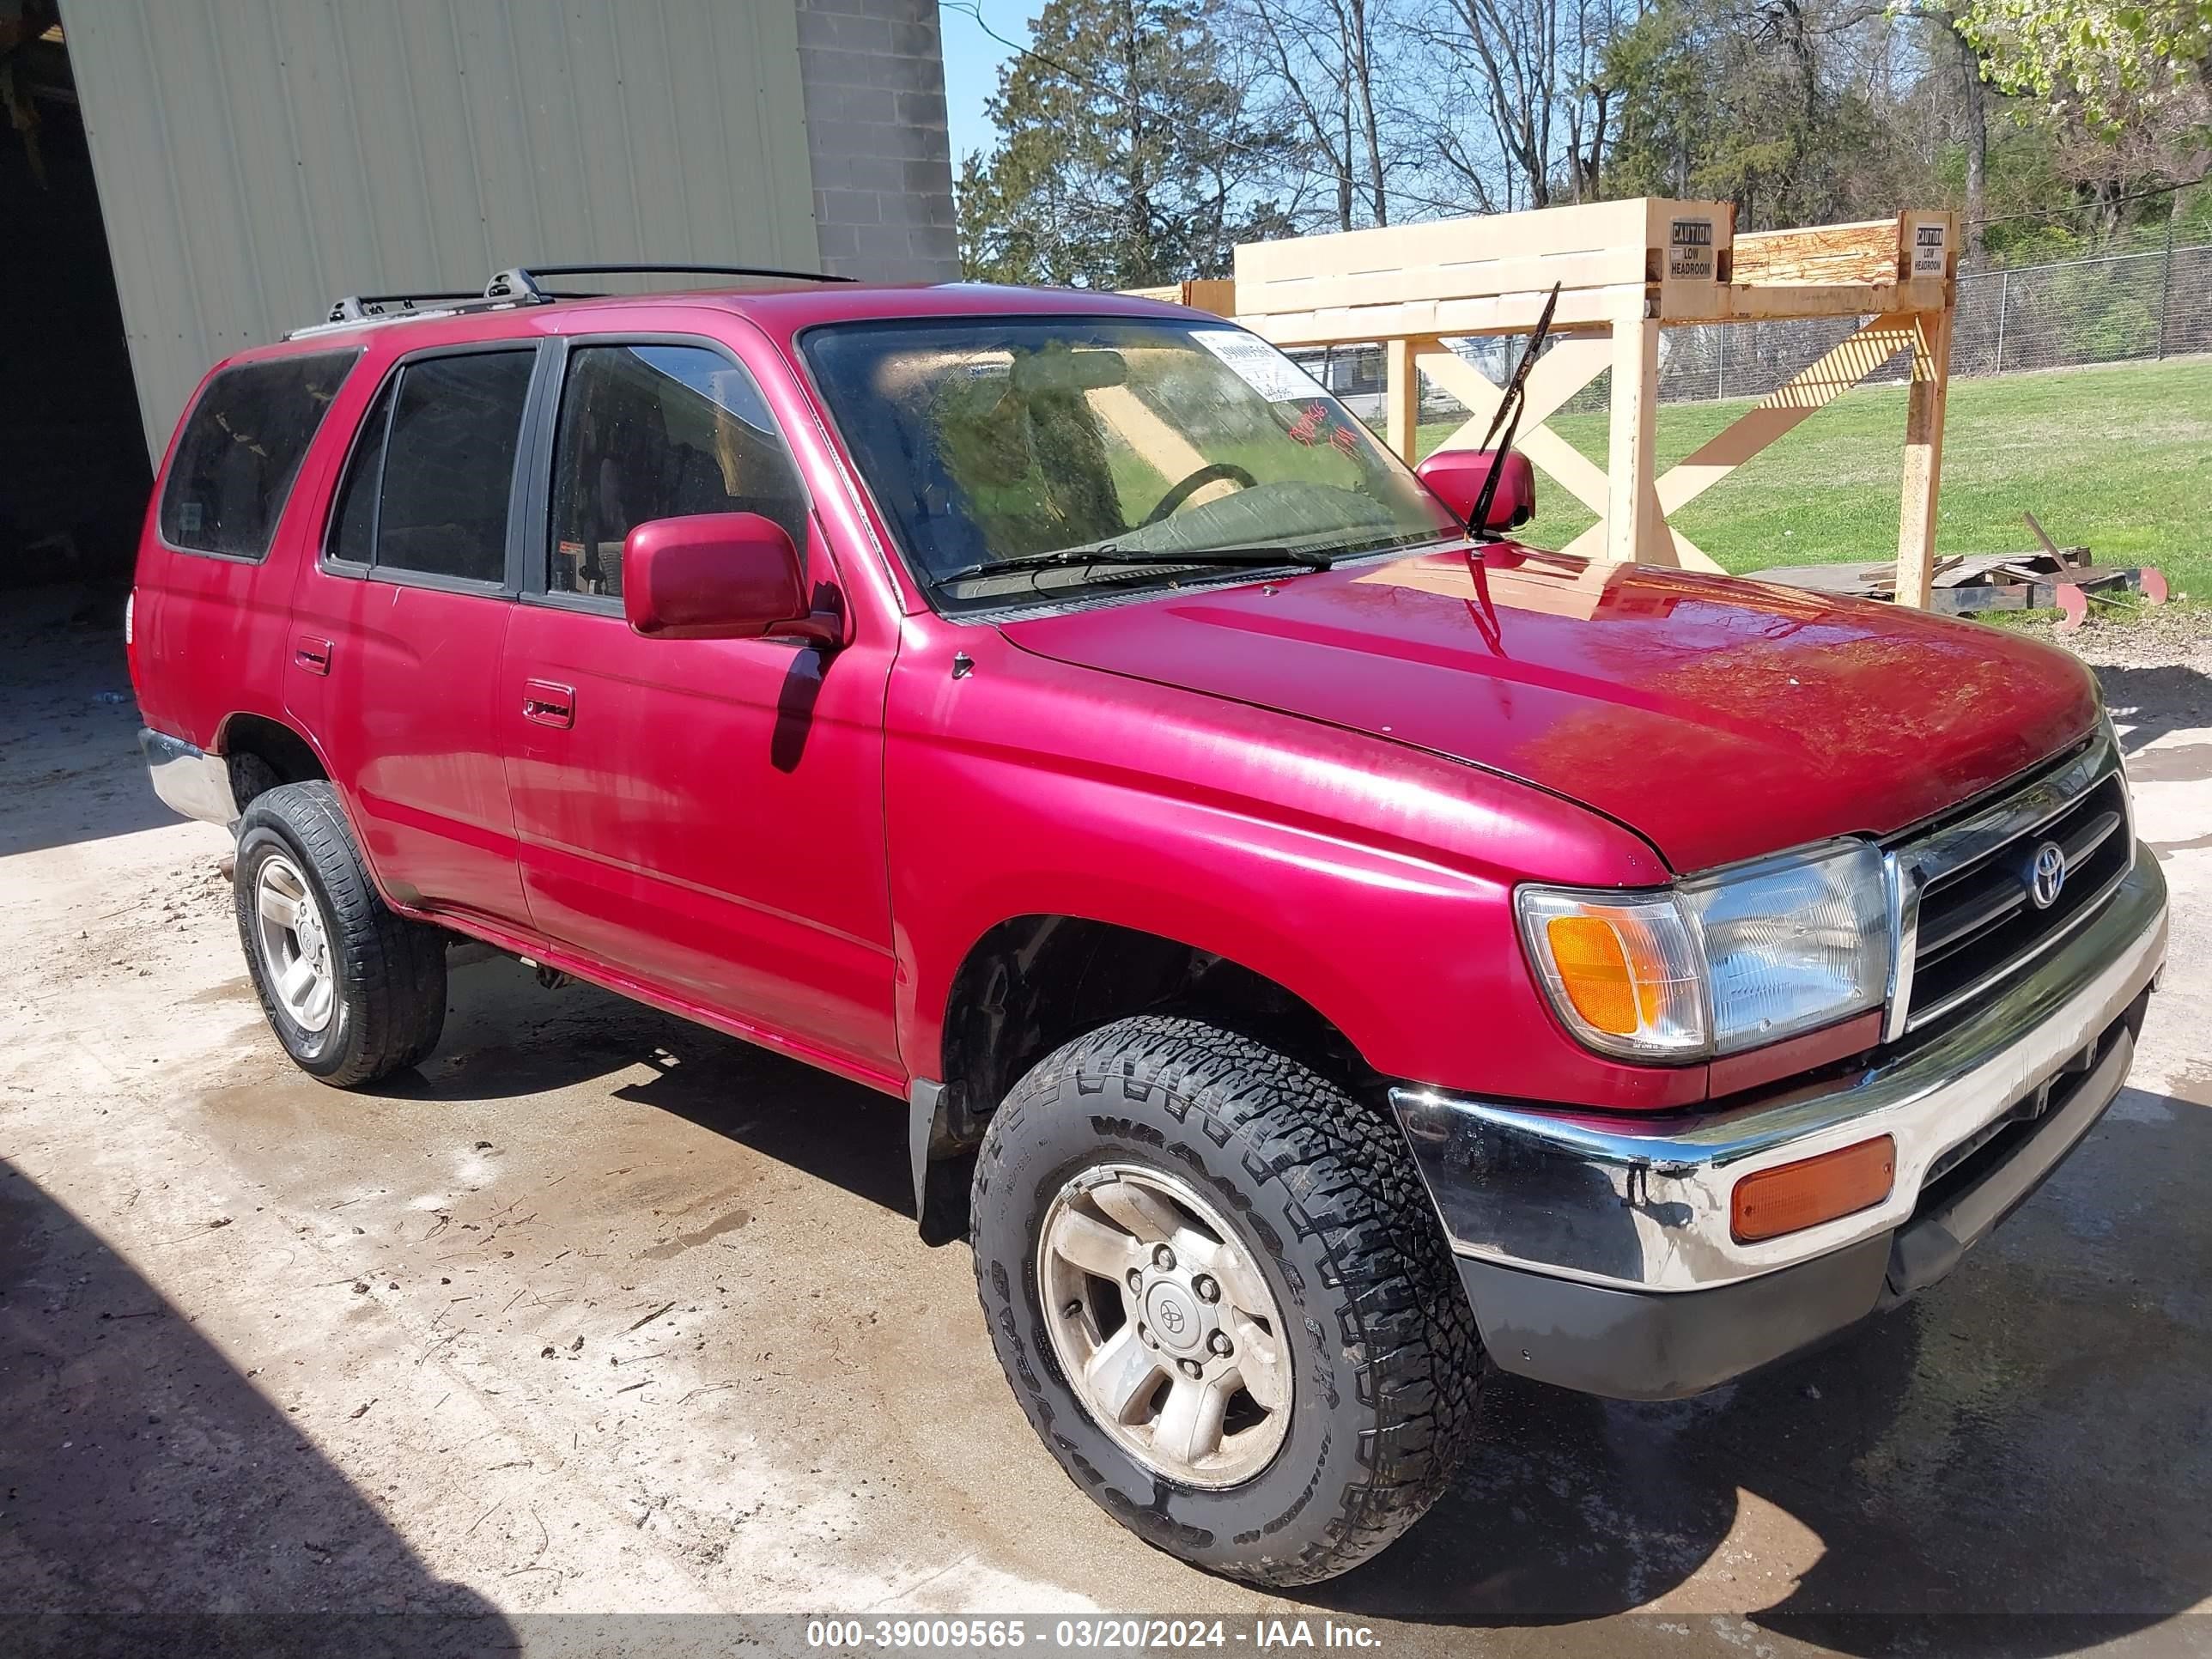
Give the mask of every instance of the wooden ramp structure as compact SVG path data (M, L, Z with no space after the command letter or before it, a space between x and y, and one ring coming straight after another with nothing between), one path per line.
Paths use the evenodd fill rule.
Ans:
M1736 235L1731 204L1649 198L1242 245L1236 251L1232 314L1245 326L1286 349L1380 343L1386 355L1386 436L1406 460L1415 459L1422 376L1459 399L1471 416L1442 447L1478 445L1503 394L1479 368L1443 345L1445 338L1528 334L1554 283L1560 287L1552 347L1531 368L1518 447L1600 520L1564 550L1603 562L1720 568L1668 522L1669 516L1901 352L1911 352L1911 386L1904 441L1897 600L1925 607L1930 586L1956 277L1957 221L1948 211L1914 210L1880 221ZM1654 455L1662 331L1666 327L1807 318L1866 317L1862 327L1662 475ZM1605 370L1611 369L1608 464L1601 470L1544 423ZM1192 283L1158 295L1217 312L1231 309L1219 283Z

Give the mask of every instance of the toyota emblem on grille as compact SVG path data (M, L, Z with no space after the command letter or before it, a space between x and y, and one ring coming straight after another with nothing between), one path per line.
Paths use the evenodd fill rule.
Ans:
M2060 896L2068 874L2065 851L2056 842L2046 842L2037 848L2027 868L2026 885L2030 900L2037 909L2049 909Z

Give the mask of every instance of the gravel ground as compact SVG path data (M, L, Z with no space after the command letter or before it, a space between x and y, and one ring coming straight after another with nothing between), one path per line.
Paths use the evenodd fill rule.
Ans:
M2065 647L2097 668L2160 668L2192 672L2200 678L2212 671L2212 602L2194 602L2135 610L2115 620L2094 614L2080 631L2070 636L2059 636L2051 621L2012 624L2014 630ZM2198 701L2188 706L2199 716L2210 712L2197 688ZM2178 678L2175 683L2187 702L2189 689Z

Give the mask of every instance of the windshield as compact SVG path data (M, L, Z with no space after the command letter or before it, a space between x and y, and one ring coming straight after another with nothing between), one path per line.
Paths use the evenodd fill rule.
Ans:
M1236 327L1170 321L1030 316L831 326L808 332L803 348L841 431L917 573L940 604L954 608L1069 596L1214 573L1206 555L1281 551L1285 566L1425 542L1460 532L1458 524L1358 421L1276 349Z

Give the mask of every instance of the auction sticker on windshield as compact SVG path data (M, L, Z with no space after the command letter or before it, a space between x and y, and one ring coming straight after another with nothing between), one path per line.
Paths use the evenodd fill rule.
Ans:
M1292 402L1327 393L1325 387L1275 347L1252 335L1232 330L1207 328L1190 331L1192 337L1265 398L1273 402Z

